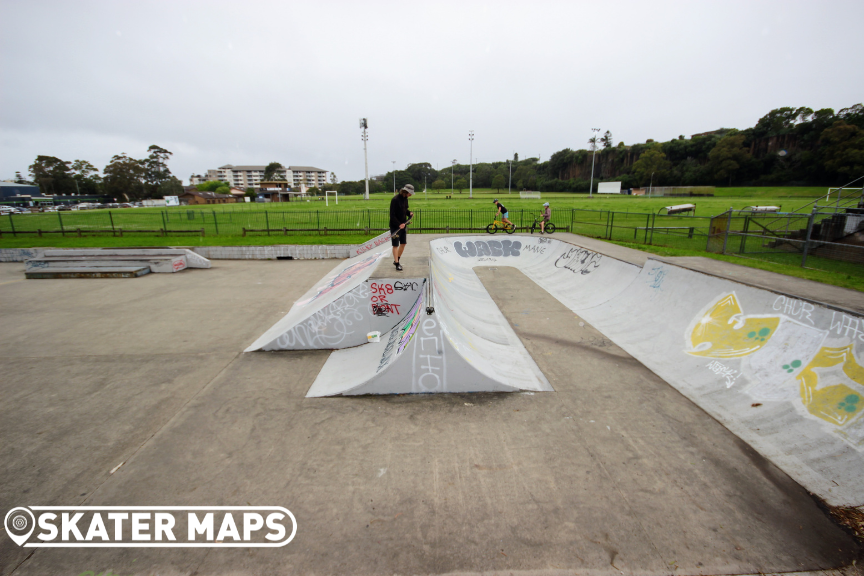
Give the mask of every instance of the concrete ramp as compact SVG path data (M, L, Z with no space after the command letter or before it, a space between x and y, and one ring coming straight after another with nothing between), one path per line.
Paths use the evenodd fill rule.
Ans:
M522 390L551 391L551 387L521 344L515 349L505 346L485 346L482 351L495 354L485 356L469 342L465 341L465 332L456 324L446 325L442 316L425 314L425 293L421 292L407 316L379 342L333 352L308 392L306 397L373 394L439 393L494 391L509 392Z
M425 278L392 277L371 277L380 262L390 251L389 246L343 261L293 305L290 311L252 344L245 351L265 350L338 349L361 345L367 343L367 334L374 331L386 333L402 320L416 302L425 285Z
M756 288L651 259L642 269L554 239L514 236L505 240L481 240L475 237L437 239L431 242L436 310L458 315L469 337L494 337L495 329L488 321L490 301L484 304L485 292L471 269L476 266L514 266L719 421L812 492L834 505L860 506L864 504L864 318L852 312Z
M842 310L751 287L650 259L636 280L618 297L594 308L580 311L581 316L812 492L835 505L864 506L864 417L864 318Z

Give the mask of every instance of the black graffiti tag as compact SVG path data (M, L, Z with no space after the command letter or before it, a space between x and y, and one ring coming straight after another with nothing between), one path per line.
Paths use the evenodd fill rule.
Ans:
M569 250L558 258L554 264L556 268L562 268L583 275L590 273L599 267L602 259L602 255L582 248L574 248Z
M520 256L521 242L508 240L496 241L484 241L466 242L464 246L461 241L454 242L454 247L457 253L462 257L497 257Z

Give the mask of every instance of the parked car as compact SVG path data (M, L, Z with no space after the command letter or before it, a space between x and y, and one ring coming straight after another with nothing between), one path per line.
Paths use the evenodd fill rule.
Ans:
M69 211L72 209L70 205L66 204L61 204L63 205L59 205L56 207L57 211Z

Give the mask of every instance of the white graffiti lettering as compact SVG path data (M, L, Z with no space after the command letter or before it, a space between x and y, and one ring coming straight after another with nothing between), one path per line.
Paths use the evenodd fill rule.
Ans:
M788 316L793 317L797 317L802 320L806 320L811 324L815 324L810 314L816 309L812 304L781 295L776 298L772 307L776 311L781 311Z

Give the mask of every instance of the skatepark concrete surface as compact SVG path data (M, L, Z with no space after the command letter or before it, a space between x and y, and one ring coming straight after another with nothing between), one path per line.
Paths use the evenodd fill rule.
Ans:
M832 521L812 493L745 439L749 421L724 404L726 389L706 394L675 370L688 364L685 333L671 335L677 346L668 363L636 358L649 343L627 340L627 321L646 324L623 293L618 317L603 316L604 303L578 313L517 268L498 263L475 268L476 276L554 391L306 398L307 393L332 353L327 349L243 353L339 262L330 260L218 261L210 269L129 279L25 281L23 263L0 263L0 512L16 506L285 506L297 517L297 536L285 547L264 549L18 548L4 532L0 537L0 574L263 574L723 574L794 573L859 574L853 563L862 561L860 544ZM852 433L840 437L832 427L787 400L763 401L782 425L800 421L831 446L831 458L855 463ZM555 237L637 266L662 264L666 288L701 263L649 260L644 253L567 234ZM786 284L766 288L854 313L856 293L830 292L811 282L797 294ZM431 236L410 235L404 261L406 278L427 276ZM738 267L749 286L734 290L745 307L758 303L753 283L771 275ZM799 453L794 460L814 483L821 479ZM687 299L685 286L662 297ZM693 290L710 305L718 294ZM658 331L652 349L669 345ZM779 432L772 429L765 438L769 447Z

